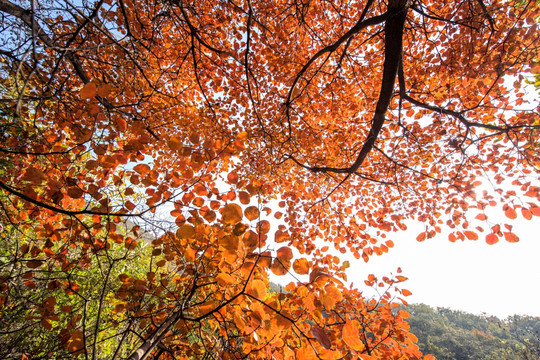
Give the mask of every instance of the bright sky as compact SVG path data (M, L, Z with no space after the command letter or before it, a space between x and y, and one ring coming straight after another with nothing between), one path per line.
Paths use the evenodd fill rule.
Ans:
M413 294L405 299L411 303L424 303L434 307L446 307L478 314L483 312L502 318L516 314L540 316L540 219L535 217L530 221L515 221L514 232L520 236L520 243L508 243L503 240L494 245L487 245L484 240L450 243L445 235L419 243L415 239L419 231L410 227L407 232L395 234L392 238L396 246L389 253L372 257L368 263L361 261L352 261L348 279L357 287L362 288L364 279L371 273L381 277L392 273L396 274L396 268L401 267L403 274L410 279L400 285L404 288L411 290Z

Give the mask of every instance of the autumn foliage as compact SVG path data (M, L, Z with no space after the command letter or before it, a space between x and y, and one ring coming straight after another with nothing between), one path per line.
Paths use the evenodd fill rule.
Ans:
M362 261L389 251L392 232L405 229L408 219L425 223L419 242L446 231L450 240L519 241L511 226L490 219L490 208L497 208L510 219L540 217L539 154L540 119L536 105L525 96L525 77L539 73L538 5L535 1L464 0L460 1L397 0L379 1L240 1L120 0L31 2L0 0L2 19L0 43L0 155L0 357L11 359L71 358L108 359L421 359L400 304L410 292L400 286L405 276L367 277L363 286L379 289L380 297L371 298L346 283L349 262L339 257L341 253ZM270 292L269 274L293 278L282 292Z

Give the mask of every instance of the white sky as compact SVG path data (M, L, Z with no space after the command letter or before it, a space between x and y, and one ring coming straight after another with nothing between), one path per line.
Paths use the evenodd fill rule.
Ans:
M361 289L364 281L370 273L380 276L396 273L397 268L401 267L403 275L410 279L400 285L414 293L405 299L410 303L424 303L434 307L446 307L478 314L483 312L502 318L516 314L540 316L540 218L535 217L530 221L514 221L514 232L520 236L520 243L508 243L503 240L494 245L487 245L484 240L450 243L445 235L419 243L415 239L419 231L412 227L406 232L395 234L392 238L396 246L383 256L373 256L367 264L361 260L351 261L351 267L348 272L349 280L357 287Z

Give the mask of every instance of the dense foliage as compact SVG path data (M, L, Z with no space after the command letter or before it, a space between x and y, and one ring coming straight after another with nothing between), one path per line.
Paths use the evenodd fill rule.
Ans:
M489 208L498 208L510 219L540 217L540 118L536 101L526 98L522 76L537 71L540 45L537 21L540 9L536 1L463 0L455 1L407 0L374 1L278 0L0 0L0 345L0 356L9 359L79 358L90 359L374 359L417 359L422 357L406 322L407 312L396 310L410 292L402 287L403 273L381 278L369 274L364 284L379 290L379 298L366 298L361 290L346 286L348 263L338 256L348 252L361 261L388 252L395 242L389 236L412 219L425 223L419 242L449 229L449 240L519 241L511 226L489 219ZM284 292L269 292L269 274L295 276Z
M425 354L432 354L439 360L495 360L499 359L516 360L537 360L540 356L540 318L528 316L512 316L502 320L492 316L483 316L442 308L435 309L423 304L411 304L405 308L410 314L408 321L411 326L411 330L418 338L418 345Z

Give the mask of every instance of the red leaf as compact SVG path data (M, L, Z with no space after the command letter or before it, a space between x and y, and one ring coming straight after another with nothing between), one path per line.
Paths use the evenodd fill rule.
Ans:
M324 330L315 325L313 325L310 330L311 334L318 340L325 349L330 349L331 347L331 342L329 338Z
M27 264L28 268L35 269L39 267L43 264L43 261L39 260L31 260L27 262Z

